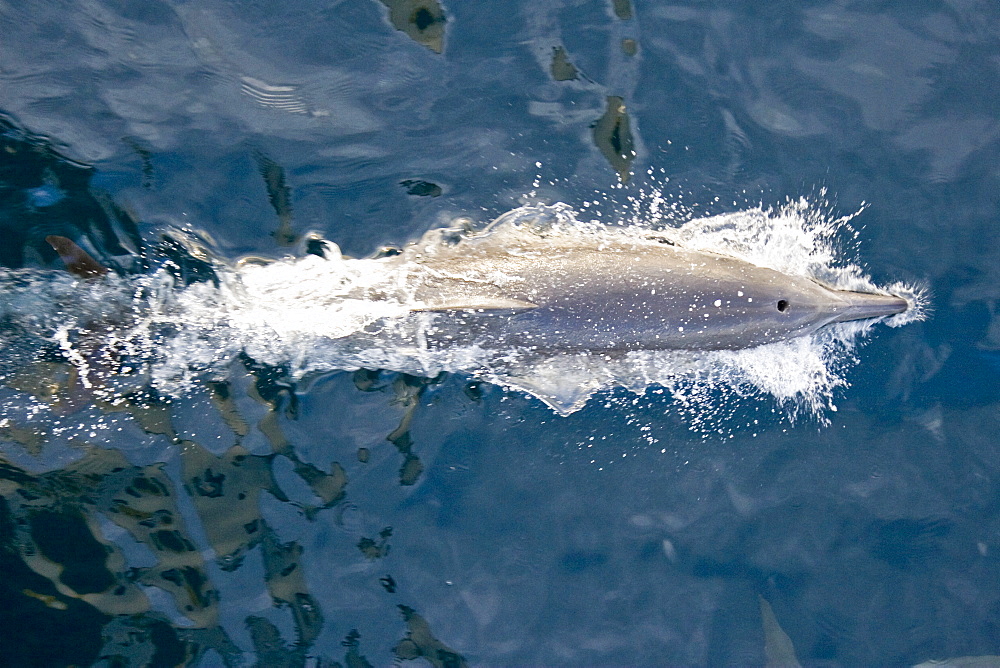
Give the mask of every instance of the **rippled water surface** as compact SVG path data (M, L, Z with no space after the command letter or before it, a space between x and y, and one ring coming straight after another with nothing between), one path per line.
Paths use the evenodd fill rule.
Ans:
M1000 654L1000 443L1000 306L997 218L1000 184L1000 9L987 2L668 2L616 0L467 3L409 0L260 3L0 0L0 573L0 662L16 665L740 665L910 665L933 659ZM577 219L702 235L683 241L707 251L738 243L710 220L763 220L742 212L785 211L799 201L802 224L834 224L832 265L930 294L930 318L895 328L877 326L815 371L832 373L815 414L771 389L831 350L791 346L727 387L672 385L655 358L631 385L596 361L549 366L549 377L586 390L568 417L468 365L337 370L314 365L316 349L279 335L282 357L269 357L275 332L310 329L309 299L322 258L386 258L434 228L479 229L507 211L565 203ZM212 323L230 276L276 276L287 265L289 296L269 283L269 329L256 339L251 322L225 342ZM161 317L141 350L121 344L156 292L206 297L197 320ZM45 241L47 235L71 237L113 272L101 282L75 281ZM185 391L173 391L141 371L151 355L184 359ZM776 246L756 227L759 249Z

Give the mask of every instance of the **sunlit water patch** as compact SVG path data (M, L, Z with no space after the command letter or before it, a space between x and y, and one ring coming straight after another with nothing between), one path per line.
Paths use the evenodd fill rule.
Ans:
M278 260L211 261L213 278L182 286L168 262L146 275L79 280L60 272L8 271L0 275L6 385L37 396L44 391L27 381L33 365L61 363L71 369L73 390L63 400L64 412L70 412L81 394L112 403L123 393L149 387L159 396L181 396L203 380L225 378L236 360L247 359L282 370L293 381L336 370L381 369L430 378L454 372L533 395L564 416L580 409L595 395L617 385L660 402L665 393L694 429L709 433L748 413L739 406L754 406L744 426L756 429L755 413L825 420L847 382L845 372L856 361L855 348L877 320L831 324L812 334L743 349L562 350L518 345L497 345L488 337L441 335L445 311L481 312L485 303L514 315L523 305L502 295L512 277L489 269L490 254L498 249L527 266L574 248L644 251L661 244L727 256L793 276L808 277L833 288L905 297L910 309L885 321L895 327L924 317L924 292L908 285L877 286L842 248L851 246L849 218L837 218L802 199L771 210L759 207L671 224L671 212L658 192L611 225L603 215L596 223L589 206L531 204L508 212L480 231L459 227L433 230L417 241L374 258L345 258L332 242L314 239L309 253ZM206 249L178 234L195 254L212 258Z

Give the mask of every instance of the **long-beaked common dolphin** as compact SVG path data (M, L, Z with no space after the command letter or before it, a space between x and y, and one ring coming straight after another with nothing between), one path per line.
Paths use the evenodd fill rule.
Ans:
M888 317L908 310L908 301L896 295L838 290L805 276L786 273L731 256L683 248L663 236L607 231L596 234L527 231L502 219L484 232L464 238L457 244L415 244L396 257L384 258L390 283L405 283L404 298L413 313L434 314L418 331L430 346L473 345L496 352L523 348L545 354L564 352L625 352L639 350L739 350L811 334L832 323ZM76 276L90 278L102 275L106 269L70 240L52 235L48 240ZM369 293L363 297L375 302L388 296Z
M831 323L887 317L908 310L908 301L897 296L834 289L805 276L791 275L726 255L685 249L663 237L608 234L605 238L555 234L533 235L529 240L500 231L497 239L490 232L463 241L455 251L411 258L419 270L414 273L415 310L438 313L428 333L428 341L442 345L452 343L478 344L487 349L526 348L543 352L576 351L604 352L671 349L718 350L748 348L811 334Z
M595 391L618 384L638 393L651 385L683 388L684 382L748 383L784 401L799 396L814 412L820 410L841 378L827 366L828 344L849 342L878 318L895 325L922 318L922 295L909 287L877 288L854 265L833 266L834 250L792 215L785 230L764 214L745 220L745 231L726 216L666 230L581 222L560 206L534 206L508 212L479 233L439 228L396 251L362 259L344 258L333 243L323 242L321 252L267 263L217 264L217 281L179 285L161 272L134 283L119 281L68 239L49 239L72 273L99 289L103 283L138 296L114 331L82 324L84 335L67 340L83 378L99 389L118 349L127 349L162 388L183 388L197 373L224 374L228 361L243 353L263 364L290 365L293 377L340 369L377 368L419 375L459 372L535 395L562 415L580 408ZM780 364L791 353L790 368L772 371L759 365ZM750 228L768 239L758 246ZM835 323L864 320L860 326L844 327ZM829 325L828 336L812 337Z

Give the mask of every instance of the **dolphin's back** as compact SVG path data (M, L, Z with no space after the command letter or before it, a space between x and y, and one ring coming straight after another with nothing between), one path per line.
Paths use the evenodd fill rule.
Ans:
M726 256L683 249L667 243L645 243L547 249L545 253L519 252L480 252L423 262L428 273L416 294L427 310L439 312L431 338L436 341L478 343L488 346L520 346L543 350L625 351L643 349L729 349L750 347L811 332L836 318L815 316L816 304L837 293L807 278L789 275Z

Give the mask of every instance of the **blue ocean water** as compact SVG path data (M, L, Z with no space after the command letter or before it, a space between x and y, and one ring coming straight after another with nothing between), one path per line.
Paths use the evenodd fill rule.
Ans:
M655 187L699 216L826 193L838 214L853 213L860 259L877 282L910 281L931 289L933 313L926 322L875 331L838 394L829 425L774 416L758 429L700 433L661 395L606 391L566 418L533 398L456 375L428 379L371 370L330 374L299 384L249 358L238 360L232 377L173 401L143 393L114 406L65 391L67 368L58 358L28 361L18 342L5 339L2 366L19 368L0 392L0 662L16 665L489 665L765 665L766 600L803 666L910 665L931 659L1000 654L1000 443L1000 332L997 328L1000 63L1000 8L987 2L666 2L618 0L465 3L412 0L252 3L202 1L0 1L0 239L0 263L9 268L57 267L45 235L70 236L124 273L141 273L152 250L173 260L183 282L211 281L211 267L195 253L162 241L166 230L189 230L226 259L308 252L309 238L325 238L360 258L466 216L481 224L531 198L574 205L598 199L623 212Z

